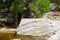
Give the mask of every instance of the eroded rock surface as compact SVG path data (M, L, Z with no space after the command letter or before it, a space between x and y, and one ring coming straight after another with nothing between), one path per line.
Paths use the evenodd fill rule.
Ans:
M60 12L58 11L59 12L54 11L56 12L49 12L45 14L42 18L45 19L56 20L60 21Z
M53 35L56 34L54 33L60 29L60 22L59 21L55 21L48 19L22 19L22 20L18 28L17 29L17 34L27 35L36 36L43 36L47 38L48 38Z
M22 20L17 29L17 34L26 35L30 35L36 37L37 35L37 39L40 40L49 40L47 39L51 40L50 39L55 37L53 36L56 35L56 31L57 33L60 29L60 12L48 12L50 13L46 13L41 19L33 19L35 18L27 19L22 19ZM39 39L41 38L41 35L43 39ZM59 38L60 38L60 37L59 36ZM54 39L52 39L52 40L53 40Z

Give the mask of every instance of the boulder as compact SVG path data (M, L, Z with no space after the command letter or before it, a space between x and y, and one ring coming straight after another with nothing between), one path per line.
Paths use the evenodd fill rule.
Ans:
M33 18L29 19L22 19L22 20L18 27L17 28L17 34L22 35L24 35L19 38L27 38L30 40L30 39L34 40L32 39L37 40L47 40L47 38L48 38L55 34L57 30L58 31L60 28L60 22L58 21L56 21L48 19L36 19ZM23 39L25 40L27 39ZM26 37L23 37L24 36ZM30 38L30 36L31 36L31 37Z

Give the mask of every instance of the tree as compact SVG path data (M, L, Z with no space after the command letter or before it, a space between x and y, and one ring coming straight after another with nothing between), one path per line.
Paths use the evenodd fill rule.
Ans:
M41 17L43 14L44 13L49 11L50 9L50 5L49 7L50 1L48 0L0 0L0 8L4 8L2 9L6 8L9 9L12 14L14 14L14 16L16 20L15 19L16 28L18 25L18 20L17 22L18 18L18 15L20 16L19 20L20 18L20 21L23 14L25 14L25 18L30 18L31 15L30 15L32 11L36 16L37 18ZM20 15L18 14L20 14L22 15Z
M0 0L0 3L1 7L0 8L4 9L5 8L9 9L11 5L14 0Z
M42 16L42 14L49 11L50 9L50 1L48 0L34 0L32 4L30 6L30 11L31 9L33 13L34 12L37 18Z
M16 22L15 23L17 28L18 22L17 20L18 14L22 14L24 10L24 7L23 0L15 0L12 4L12 6L10 8L11 12L15 15Z
M3 6L4 9L5 6L4 5L5 1L1 0L0 1L0 8L1 10Z

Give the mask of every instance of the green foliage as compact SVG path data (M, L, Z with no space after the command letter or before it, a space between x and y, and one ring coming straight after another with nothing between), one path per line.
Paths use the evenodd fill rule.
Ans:
M48 12L50 9L50 1L48 0L35 0L30 6L30 7L33 13L34 12L36 16L37 17L41 17L43 13Z
M0 8L5 9L3 8L8 8L9 9L11 5L14 0L0 0Z
M1 10L3 6L4 9L5 5L4 7L4 1L2 0L0 0L0 8Z
M23 0L24 2L29 3L31 1L29 0Z
M12 7L11 5L10 9L14 14L21 13L24 11L24 7L23 0L16 0L12 3Z
M2 4L3 6L2 7L10 9L12 13L16 14L21 13L23 13L24 9L24 6L25 8L27 3L28 5L26 9L31 8L29 10L33 12L36 16L37 17L41 17L43 13L48 12L50 9L50 5L49 7L50 1L48 0L32 0L34 1L30 0L0 0L0 9ZM31 5L29 5L30 2ZM31 4L31 2L32 2L32 3Z

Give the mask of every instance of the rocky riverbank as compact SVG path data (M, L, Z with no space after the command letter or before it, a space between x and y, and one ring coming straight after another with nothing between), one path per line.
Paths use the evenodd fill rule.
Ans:
M60 32L59 29L60 30L60 14L59 14L60 12L50 12L45 14L45 15L43 15L43 17L41 19L38 19L38 18L28 18L28 19L22 19L21 23L19 24L19 26L17 27L16 31L15 30L5 29L3 28L3 29L0 29L1 30L2 30L1 33L5 33L1 35L2 37L0 37L1 38L4 37L5 39L2 40L8 40L8 39L10 40L11 39L11 40L15 40L16 39L16 40L51 40L51 38L54 38L54 35L57 35L57 36L55 36L56 38L59 39L60 38L60 36L58 36ZM9 33L8 35L11 37L8 37L6 36L8 32L8 33L12 31L14 31L12 34L14 35L10 35ZM6 32L6 35L5 32L2 31L8 31ZM59 37L59 38L56 37ZM8 38L8 39L5 38ZM16 33L15 33L16 32ZM3 35L3 36L2 36ZM53 39L52 40L53 40Z
M58 31L60 32L59 30L60 30L60 12L50 12L45 14L41 19L34 19L33 17L32 19L22 19L22 20L18 28L17 28L17 34L26 35L27 36L27 35L33 36L33 38L31 38L31 39L34 39L35 38L35 40L49 40L49 38L52 39L50 37L54 38L52 36L56 34L56 32L58 32ZM59 39L60 37L56 39ZM25 38L23 37L23 38ZM30 37L29 38L30 38ZM30 40L30 39L29 40Z

